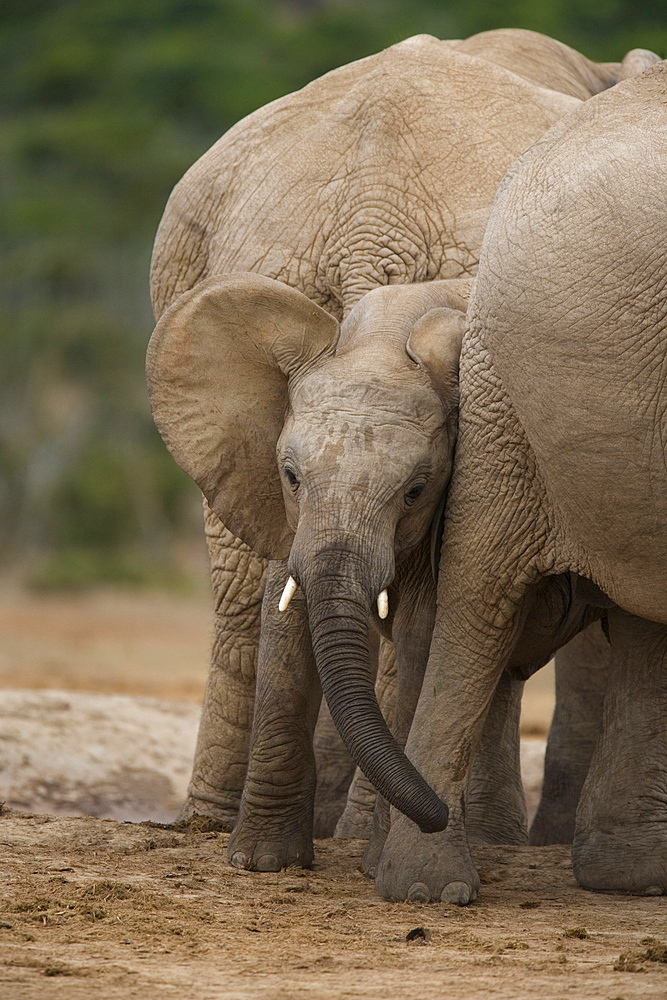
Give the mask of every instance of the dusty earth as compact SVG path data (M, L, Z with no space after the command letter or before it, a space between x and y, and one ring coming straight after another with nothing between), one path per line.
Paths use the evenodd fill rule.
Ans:
M224 858L225 836L214 833L181 833L149 825L123 824L91 818L68 819L10 813L0 817L0 846L5 858L0 921L0 996L9 1000L154 997L239 1000L344 1000L435 1000L484 997L516 998L664 998L667 994L667 931L664 901L658 898L626 898L587 894L574 885L566 848L478 848L475 853L484 879L481 902L465 909L444 905L388 904L377 899L372 885L357 870L363 843L357 841L321 841L313 871L258 875L229 869Z
M178 597L166 594L104 591L42 596L23 592L15 586L0 586L0 688L37 689L61 689L102 693L142 695L155 698L185 699L200 705L206 680L212 617L208 595L204 588L200 597Z
M385 904L358 870L362 841L320 841L313 871L261 875L232 870L225 861L225 835L214 832L182 832L155 824L34 814L36 810L86 811L115 816L142 815L149 798L170 813L184 788L206 669L209 621L207 600L105 594L37 599L14 592L0 594L0 687L11 689L0 695L0 763L30 778L23 803L27 815L5 808L0 814L0 999L178 997L186 1000L387 998L391 1000L441 1000L445 998L604 998L614 1000L667 996L667 899L592 895L575 886L566 848L476 848L483 885L479 903L464 909L438 904ZM545 671L528 695L523 731L536 737L547 726L553 694ZM540 763L531 753L532 779ZM160 786L166 772L174 779Z

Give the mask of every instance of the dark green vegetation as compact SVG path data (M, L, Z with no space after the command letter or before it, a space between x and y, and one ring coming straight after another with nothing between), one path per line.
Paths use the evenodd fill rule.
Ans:
M147 288L151 242L169 191L188 166L238 118L336 66L371 53L418 31L459 38L490 27L519 26L550 33L596 59L617 59L634 45L667 52L667 29L660 0L509 0L504 5L482 0L370 0L362 2L250 0L5 0L0 15L1 214L0 277L0 550L5 566L26 567L29 579L43 586L81 585L96 581L155 582L173 580L180 565L175 542L197 538L198 493L167 455L150 421L143 379L143 355L152 324Z

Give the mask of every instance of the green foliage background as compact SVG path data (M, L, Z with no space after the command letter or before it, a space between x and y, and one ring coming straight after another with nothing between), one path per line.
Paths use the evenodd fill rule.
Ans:
M525 27L551 34L599 60L617 59L635 45L667 53L664 0L331 0L311 3L282 0L5 0L0 15L0 229L0 556L5 567L20 569L32 582L46 586L84 585L95 581L167 582L181 564L179 545L198 545L198 493L167 455L150 421L143 379L143 356L152 325L147 286L151 242L170 189L191 163L237 119L336 66L364 56L417 32L457 38L493 27Z

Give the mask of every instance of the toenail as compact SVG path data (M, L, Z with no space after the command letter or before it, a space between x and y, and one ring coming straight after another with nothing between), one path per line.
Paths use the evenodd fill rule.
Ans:
M240 852L235 852L232 856L230 860L232 866L239 868L245 868L247 865L247 859L244 853Z
M256 864L256 870L260 872L279 872L281 867L275 855L267 854L259 858Z
M650 896L656 896L665 894L665 889L657 885L653 885L648 887L644 890L643 895Z
M407 901L424 902L431 902L431 893L426 884L422 882L415 882L409 889L407 895Z
M447 884L444 888L441 895L441 901L463 906L470 902L470 887L464 882L458 881Z

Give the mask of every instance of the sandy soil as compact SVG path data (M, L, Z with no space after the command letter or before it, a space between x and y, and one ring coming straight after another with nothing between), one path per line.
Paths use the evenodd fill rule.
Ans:
M0 999L13 1000L180 997L186 1000L281 1000L362 998L366 1000L472 1000L476 997L632 1000L667 997L667 900L592 895L575 887L566 848L476 848L483 883L480 902L468 908L384 903L358 871L362 842L319 841L313 871L258 875L234 870L225 863L225 836L214 832L180 832L153 824L22 814L4 808L0 822ZM178 776L168 795L178 795L186 778L197 713L194 705L204 689L210 617L206 601L110 594L37 599L14 593L0 595L0 688L34 690L6 692L4 730L31 765L39 808L59 808L75 786L92 812L104 807L99 791L105 780L112 815L122 815L132 797L159 786L155 773L170 766ZM544 732L552 705L551 679L543 673L529 695L524 731ZM110 794L111 746L128 755ZM61 775L54 789L43 784L50 767ZM152 747L156 771L146 775L146 758ZM80 712L88 713L90 732L81 730ZM65 691L35 693L36 689L56 687Z
M634 1000L667 996L667 931L664 901L587 894L574 885L566 848L479 848L474 852L484 879L480 903L464 909L444 905L388 904L377 899L372 885L357 870L362 842L320 841L313 871L261 875L235 871L224 863L225 836L213 833L180 833L148 825L121 824L95 819L70 820L10 814L0 817L0 840L4 857L0 923L0 996L9 1000L154 997L239 1000L344 1000L436 1000L466 998L596 998Z
M124 695L104 695L62 691L5 691L0 692L0 797L9 807L35 812L65 815L89 815L120 820L170 822L175 819L185 798L192 765L200 711L195 704Z

